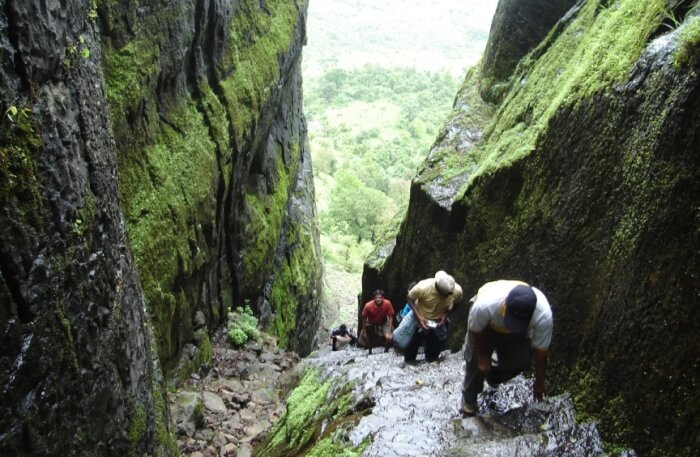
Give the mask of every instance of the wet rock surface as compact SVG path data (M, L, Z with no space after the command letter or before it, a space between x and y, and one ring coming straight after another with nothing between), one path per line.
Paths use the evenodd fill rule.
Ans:
M204 375L194 375L176 392L171 394L172 425L177 434L178 446L183 456L199 457L230 456L242 457L252 455L254 447L267 433L285 409L277 389L285 389L299 358L295 353L286 352L274 346L274 342L260 343L251 342L241 349L232 349L223 331L213 337L213 356L212 369Z
M391 352L367 356L367 351L350 348L336 353L323 348L305 362L321 370L324 376L344 378L353 383L356 403L370 404L359 421L349 432L348 437L351 444L358 447L365 439L371 441L362 456L588 456L605 455L598 432L594 424L579 424L575 422L572 402L567 395L553 397L541 402L532 402L531 380L520 376L494 389L487 385L479 400L479 415L462 419L458 411L464 367L461 351L453 354L444 351L439 362L430 364L422 360L416 365L403 365L403 358ZM619 455L634 456L634 451L626 451Z

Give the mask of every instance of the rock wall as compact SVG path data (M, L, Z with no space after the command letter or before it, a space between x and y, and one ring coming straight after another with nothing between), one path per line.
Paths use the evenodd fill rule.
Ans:
M3 1L0 10L0 38L3 54L0 88L3 114L0 132L0 300L0 336L3 348L0 354L0 455L134 455L166 453L172 449L167 429L167 405L163 400L157 363L150 349L151 339L144 310L144 302L117 197L116 148L105 106L98 27L81 4Z
M502 0L498 4L491 27L490 37L482 59L482 77L480 81L480 88L482 96L487 100L497 103L505 93L506 83L521 58L538 45L549 32L553 25L575 4L577 0Z
M699 322L694 318L698 289L700 167L698 126L700 122L699 72L700 20L697 3L619 0L607 2L579 1L532 52L525 56L507 79L502 103L494 106L484 101L479 91L483 68L472 69L456 99L454 112L413 182L408 212L395 239L388 240L366 264L363 280L363 294L381 285L395 304L404 302L406 284L444 269L454 274L468 298L486 281L502 278L520 278L540 287L553 303L555 330L549 374L551 392L570 390L583 416L598 418L607 443L629 443L642 455L692 455L699 446L697 435L688 431L700 426L698 386ZM458 350L465 332L466 310L464 306L453 320L452 348Z
M305 354L311 350L320 290L319 248L305 123L302 115L300 61L305 34L306 2L247 0L232 2L202 1L195 3L142 1L137 9L128 2L102 2L96 10L104 37L106 91L118 145L119 181L127 227L157 339L160 359L168 370L189 365L189 360L179 360L184 346L195 343L187 352L197 358L207 344L193 337L195 316L201 310L210 329L224 321L227 307L249 303L285 346Z
M211 356L208 331L224 322L227 307L250 303L286 347L307 354L314 344L321 273L306 128L301 109L300 57L305 35L306 1L145 0L60 2L0 0L0 102L0 336L3 348L0 354L0 455L175 455L169 429L164 383L185 376Z

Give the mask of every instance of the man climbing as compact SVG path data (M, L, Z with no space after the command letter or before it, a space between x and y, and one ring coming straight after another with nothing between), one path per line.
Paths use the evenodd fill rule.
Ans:
M375 290L373 294L374 298L365 304L362 312L362 316L364 324L363 333L361 337L362 342L369 350L370 355L374 346L385 346L385 353L390 346L392 339L394 310L392 304L389 300L384 298L382 290Z
M466 363L465 376L462 387L462 397L460 411L463 416L473 416L478 412L477 397L482 390L484 379L493 387L514 377L529 368L532 355L535 361L535 378L533 386L533 395L535 400L542 400L545 392L545 374L548 350L551 341L553 324L551 308L544 294L537 289L519 281L507 280L500 280L484 284L473 299L473 304L469 313L467 333L463 350ZM497 359L491 359L495 351Z
M342 349L349 344L349 345L354 346L357 341L357 337L349 330L345 324L342 324L337 328L331 331L331 343L333 352L339 350L337 349Z
M453 277L444 271L438 271L433 278L425 279L419 282L409 291L407 300L418 323L418 327L404 352L404 363L411 363L415 362L419 347L424 344L425 357L428 362L437 360L440 352L444 349L448 336L448 315L462 298L462 287L456 283Z

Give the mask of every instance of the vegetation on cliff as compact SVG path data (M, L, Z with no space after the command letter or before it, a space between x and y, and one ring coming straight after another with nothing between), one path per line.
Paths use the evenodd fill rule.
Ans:
M304 140L300 113L280 120L273 114L279 110L298 111L300 83L295 77L304 31L305 2L268 1L264 5L252 0L245 0L236 11L222 11L210 16L197 15L198 27L177 29L178 38L192 48L170 47L172 36L162 20L182 21L195 12L192 5L174 4L158 12L155 2L141 6L152 13L135 17L118 2L101 3L96 11L108 26L105 35L106 91L119 148L119 182L126 222L162 361L169 372L177 365L181 347L194 337L192 323L196 311L202 310L211 328L226 318L228 307L250 301L258 312L257 300L275 276L272 266L288 218L289 194L297 185ZM278 136L272 170L259 164L267 160L267 135L283 122L292 142ZM295 288L278 304L281 316L310 312L297 309ZM267 181L268 187L251 186L253 172ZM320 275L314 262L304 263L314 271L304 272L309 276ZM220 41L205 53L198 48L215 39ZM133 20L139 25L124 30L124 21ZM219 27L225 28L224 41L216 34ZM299 198L312 205L307 194ZM279 328L286 330L293 327L293 323ZM289 335L278 335L285 341Z

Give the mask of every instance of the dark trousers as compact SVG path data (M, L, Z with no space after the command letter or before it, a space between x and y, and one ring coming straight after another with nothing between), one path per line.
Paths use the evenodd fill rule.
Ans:
M462 387L462 394L464 403L476 403L478 394L483 390L483 384L485 379L491 384L499 384L513 378L529 368L531 355L531 340L525 336L514 334L501 334L486 327L485 331L485 342L487 351L490 356L495 352L497 356L497 361L492 359L491 371L488 377L478 369L478 358L475 346L475 338L472 332L467 332L463 349L466 363L465 374Z
M411 362L416 360L417 352L421 345L424 345L425 358L429 362L437 360L441 351L444 349L444 342L439 339L435 331L420 329L415 332L408 346L404 351L404 360L407 362Z

